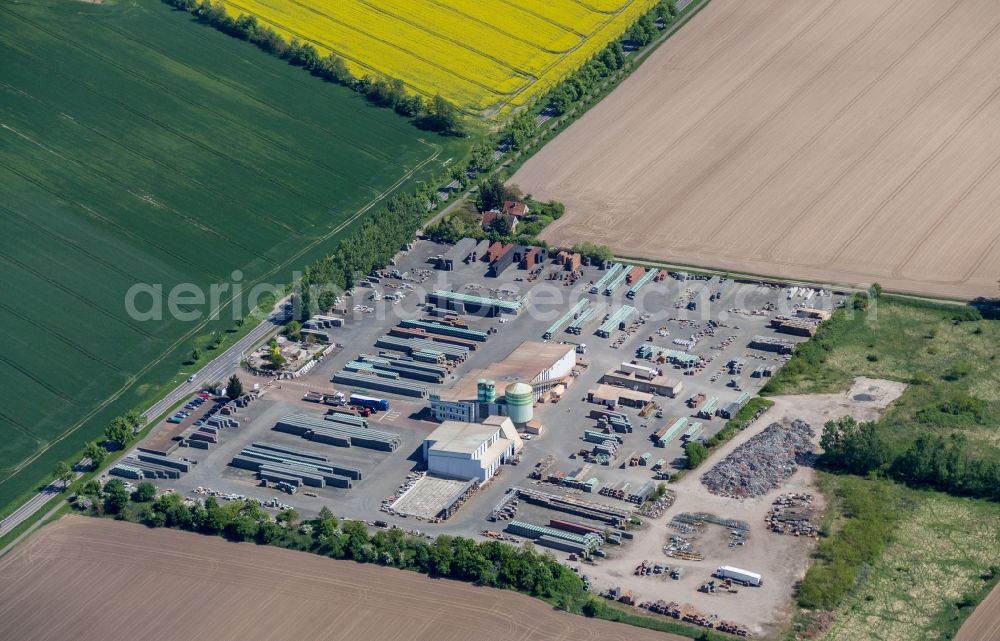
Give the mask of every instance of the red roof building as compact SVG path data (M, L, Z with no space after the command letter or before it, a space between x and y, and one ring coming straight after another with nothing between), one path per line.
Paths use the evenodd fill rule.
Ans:
M503 212L519 218L531 212L526 203L518 201L505 201L503 207Z

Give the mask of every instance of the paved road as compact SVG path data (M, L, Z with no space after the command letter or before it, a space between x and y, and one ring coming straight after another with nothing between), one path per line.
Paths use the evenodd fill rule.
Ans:
M204 384L223 380L239 367L240 362L244 359L245 352L250 349L270 332L280 326L284 318L281 313L274 313L256 327L243 338L209 363L198 372L194 381L185 381L142 414L150 422L184 398L200 390Z
M250 349L267 335L281 326L284 319L284 312L274 312L239 341L209 363L198 372L194 381L182 383L142 414L148 421L152 421L183 399L197 391L207 382L223 380L239 367L246 351ZM35 495L11 514L0 522L0 537L4 536L40 510L51 500L62 492L62 484L57 482L49 485ZM76 479L89 469L90 463L89 459L85 459L74 467Z

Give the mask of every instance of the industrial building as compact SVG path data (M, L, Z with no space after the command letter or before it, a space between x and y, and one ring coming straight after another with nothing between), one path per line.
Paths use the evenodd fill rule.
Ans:
M533 403L566 382L576 364L576 354L574 345L531 341L524 341L502 360L484 369L472 370L452 388L430 396L432 413L437 420L451 420L478 422L492 415L511 416L518 425L531 420L531 408ZM497 397L496 384L505 385L502 399Z
M450 271L454 269L456 264L464 261L472 253L476 246L476 241L471 238L464 238L457 243L446 253L436 258L435 263L436 268L445 271Z
M621 405L638 408L642 408L653 400L652 394L608 385L599 385L588 392L588 400L591 402L601 404L613 409Z
M490 417L482 425L455 421L445 421L424 440L422 450L429 472L436 475L461 479L489 480L497 471L500 465L512 459L522 448L523 444L510 418Z
M491 261L487 276L494 277L500 276L505 270L513 265L521 265L525 256L529 252L529 248L518 244L511 244L503 247L493 260Z
M623 362L617 367L612 369L605 373L601 380L605 384L623 386L628 389L672 398L676 398L681 392L683 388L683 383L679 380L660 375L658 370L646 366Z
M523 307L520 301L508 301L440 290L431 293L427 294L426 302L435 307L470 315L478 315L486 317L494 317L503 314L518 315Z

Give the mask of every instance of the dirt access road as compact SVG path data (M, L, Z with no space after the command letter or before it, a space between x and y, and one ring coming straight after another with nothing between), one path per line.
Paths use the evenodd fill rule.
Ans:
M774 534L765 527L764 519L777 495L791 492L815 494L814 506L821 511L824 505L815 488L815 469L802 467L778 489L756 499L735 500L711 494L700 481L701 474L770 424L802 419L814 427L817 446L824 423L849 414L859 420L874 420L906 387L896 382L858 378L846 393L771 397L776 404L753 425L716 451L699 469L671 486L677 496L674 505L659 519L647 520L646 528L616 557L585 568L598 592L614 586L633 591L638 601L662 600L691 605L706 614L717 614L721 619L747 626L755 637L773 638L787 628L793 609L794 584L804 576L815 543L814 539ZM724 518L742 520L751 524L747 545L729 548L728 529L710 524L693 544L706 558L699 562L680 561L667 557L661 549L670 535L679 533L665 526L680 512L707 512ZM762 573L765 585L758 588L740 588L737 594L720 593L707 594L696 591L720 565L730 565ZM640 577L633 574L635 567L643 560L686 568L681 580L652 576Z
M994 0L714 0L653 55L623 84L524 164L511 180L536 198L564 201L568 213L542 232L543 239L560 246L588 240L610 245L618 255L853 286L875 282L897 291L961 298L995 294L1000 267L1000 84L995 65L1000 56L1000 17Z
M565 614L538 600L519 594L447 580L435 580L415 573L324 558L310 554L250 544L233 544L218 538L87 517L68 516L48 526L19 549L0 560L0 621L4 621L2 638L23 641L113 641L195 639L245 641L291 639L410 641L551 641L560 640L643 641L685 641L681 637Z

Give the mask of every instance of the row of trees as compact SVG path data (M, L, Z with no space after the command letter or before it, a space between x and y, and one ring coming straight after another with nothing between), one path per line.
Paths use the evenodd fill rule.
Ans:
M94 441L86 442L84 450L84 458L89 459L91 468L96 470L101 467L108 454L108 446L118 449L124 448L134 440L146 423L146 418L137 410L130 410L127 414L113 418L105 428L104 442ZM58 461L54 467L52 474L55 479L62 484L63 490L67 489L77 474L66 461Z
M606 47L572 75L555 86L548 95L548 105L558 116L566 113L570 107L592 92L601 83L627 66L628 62L622 41L616 40ZM624 39L632 47L642 47L651 43L660 32L657 22L665 29L675 22L679 14L676 5L676 0L661 0L652 10L642 16L626 33Z
M798 589L797 598L800 605L807 608L833 609L855 587L860 572L879 558L892 536L895 525L903 509L899 488L888 482L850 477L839 478L834 492L838 510L846 518L834 534L822 539L815 554L816 561L808 570Z
M300 318L304 320L319 310L333 308L338 294L351 287L374 268L380 268L387 264L403 244L411 240L422 223L428 210L426 197L414 194L395 196L364 221L348 242L341 242L330 256L317 261L303 270L303 276L297 293Z
M113 418L105 428L105 442L113 446L117 449L123 448L130 444L145 425L147 420L138 410L134 409L121 416Z
M140 483L130 495L120 479L111 479L102 487L92 482L81 493L90 498L93 512L143 523L152 527L171 527L224 537L236 541L251 541L310 552L334 558L384 565L521 592L544 598L567 608L587 597L580 577L550 555L537 552L529 545L520 548L497 541L479 543L464 537L441 536L432 542L406 534L400 529L380 530L371 535L364 523L353 521L339 522L326 507L316 519L299 522L299 515L293 510L284 511L274 519L254 500L232 501L221 505L211 496L202 504L187 506L179 495L171 493L155 497L155 488L147 482Z
M958 495L1000 500L1000 461L986 455L978 454L966 435L960 432L940 435L915 425L913 438L907 443L899 443L893 440L874 422L857 422L851 416L826 423L821 441L824 452L819 462L826 469L860 475L873 473L884 474L912 486L932 488Z
M439 95L428 101L417 95L408 93L404 84L400 79L374 78L369 76L355 77L341 57L331 53L323 57L313 44L294 38L287 42L276 30L259 22L255 16L242 14L236 17L230 16L221 2L209 0L162 0L175 8L190 12L199 20L231 36L248 41L267 52L305 69L315 76L350 88L363 94L375 104L392 109L403 116L416 118L415 123L422 128L446 135L465 135L464 123L457 109Z

